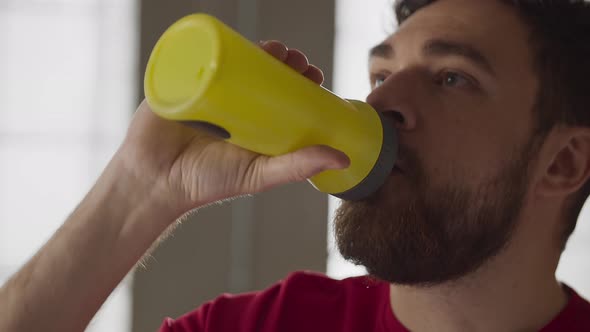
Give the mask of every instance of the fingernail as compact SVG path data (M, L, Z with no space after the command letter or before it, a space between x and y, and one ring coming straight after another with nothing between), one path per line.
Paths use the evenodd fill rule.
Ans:
M342 157L339 161L339 165L340 164L342 168L348 168L350 166L351 162L350 158L345 154L346 153L341 152L342 154L341 158Z
M341 160L343 161L339 161L331 163L328 165L328 169L332 169L336 170L339 169L343 169L348 168L350 164L349 161L347 161Z

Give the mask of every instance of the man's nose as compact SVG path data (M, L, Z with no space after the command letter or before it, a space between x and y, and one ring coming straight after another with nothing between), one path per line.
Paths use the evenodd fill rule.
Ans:
M366 101L376 110L382 113L393 121L396 128L401 131L409 131L415 129L417 125L417 115L414 107L411 101L412 97L412 84L408 81L412 79L405 80L402 74L391 74L380 86L377 87L367 96Z

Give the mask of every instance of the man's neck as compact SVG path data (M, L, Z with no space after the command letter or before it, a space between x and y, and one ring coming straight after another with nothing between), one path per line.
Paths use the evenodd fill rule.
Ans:
M547 324L564 308L568 299L566 293L555 279L554 273L560 256L544 255L535 251L534 246L517 248L509 247L479 270L461 279L432 287L419 287L391 285L390 290L392 308L397 319L413 332L430 331L465 331L476 332L499 331L537 331Z

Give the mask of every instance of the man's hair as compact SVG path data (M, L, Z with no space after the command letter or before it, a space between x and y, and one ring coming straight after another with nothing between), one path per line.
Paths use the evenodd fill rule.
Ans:
M533 69L539 81L539 86L534 107L537 122L534 135L541 140L545 139L552 128L557 125L577 127L590 127L590 3L583 0L497 0L514 8L530 30L530 45L534 55ZM563 249L569 237L575 228L579 214L590 192L590 181L587 181L578 192L568 198L567 208L563 213L566 222L561 237ZM418 10L437 0L396 0L394 6L398 23L401 24Z

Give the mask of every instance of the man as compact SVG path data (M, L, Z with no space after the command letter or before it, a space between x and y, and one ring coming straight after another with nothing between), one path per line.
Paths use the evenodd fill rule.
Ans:
M334 224L339 248L346 258L366 266L371 276L337 281L315 274L295 273L264 292L221 297L176 320L165 320L161 331L590 331L590 304L554 278L561 253L590 190L590 98L586 82L590 74L590 5L582 1L502 0L408 0L395 3L400 29L371 51L370 73L373 90L366 100L396 123L400 141L399 166L379 191L364 201L342 203ZM348 160L342 153L319 145L274 158L257 155L178 124L157 118L143 102L134 117L126 139L90 193L48 243L2 288L0 300L0 331L78 331L83 329L113 288L172 221L191 209L240 194L258 192L286 182L300 181L326 169L347 167ZM276 42L264 43L264 49L312 80L321 83L321 71L308 64L303 54Z

